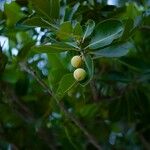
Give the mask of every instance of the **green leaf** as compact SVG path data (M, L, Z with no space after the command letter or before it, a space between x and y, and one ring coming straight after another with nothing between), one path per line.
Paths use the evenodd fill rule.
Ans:
M74 28L73 30L73 34L77 40L80 40L83 34L82 25L81 27L80 23L77 23Z
M57 33L58 38L62 40L66 40L72 37L73 35L73 30L72 25L70 21L68 21L63 23L62 23Z
M33 18L29 18L25 20L22 24L28 26L33 27L37 27L48 28L51 26L45 22L39 17L31 17Z
M127 19L125 22L125 24L124 31L122 35L121 40L124 41L130 37L130 31L133 29L134 25L134 21L131 19Z
M104 21L98 24L96 28L95 27L95 32L90 43L86 48L96 49L110 44L114 41L112 40L114 40L118 38L122 35L123 30L123 26L121 22L117 20L111 19Z
M28 55L29 53L30 55L30 51L31 47L35 44L35 42L31 40L31 41L24 45L19 52L17 57L18 61L22 61L27 59Z
M119 59L119 62L129 68L140 72L145 70L149 69L149 63L144 62L146 61L141 61L141 58L133 57L134 56L130 57L123 57Z
M19 72L20 71L16 70L16 68L12 67L14 68L6 69L5 70L2 76L2 80L9 83L13 83L12 84L17 82L17 81L19 77Z
M58 0L50 0L50 5L51 3L50 7L51 6L50 10L51 8L51 17L57 19L59 19L59 15L60 5L60 1Z
M59 84L59 86L56 93L56 97L59 99L62 99L63 97L66 93L67 92L70 90L71 90L72 87L77 83L74 78L72 72L71 74L67 74L63 76Z
M84 33L83 40L84 42L84 39L91 35L91 34L93 31L95 26L95 22L92 20L88 20L86 24L86 28Z
M90 53L94 54L95 59L96 58L105 57L121 57L127 55L127 54L129 51L133 46L130 42L126 42L128 43L120 44L119 45L117 44L114 45L100 50L92 52Z
M67 71L63 68L64 67L60 68L61 67L61 63L59 68L56 66L56 68L53 68L53 69L49 71L48 77L49 85L51 88L51 90L52 88L54 92L57 90L61 77L67 73Z
M36 13L40 15L41 17L46 18L50 21L54 19L58 19L59 17L59 13L60 5L59 0L46 0L42 1L36 0L32 0L32 3L36 11Z
M88 84L93 77L94 71L94 65L93 60L90 55L89 56L88 54L84 56L85 67L86 73L87 71L87 76L85 80L81 82L81 86L82 85L84 86Z
M126 18L135 19L138 15L139 17L142 13L142 10L140 10L140 7L135 3L127 3L126 6L126 12L124 16L121 16Z
M60 55L57 53L53 53L55 54L48 54L48 60L49 66L50 68L54 68L57 69L55 68L60 69L65 69L61 61Z
M49 45L41 45L32 47L32 49L34 52L43 53L58 53L66 51L70 50L68 51L70 51L74 50L72 51L77 51L77 49L73 47L72 46L65 43L58 42L60 43L57 43Z
M5 10L4 10L7 17L7 22L6 22L9 27L11 27L15 25L19 20L25 16L21 11L21 8L18 6L16 2L13 2L9 4L6 3L5 6Z
M67 44L79 50L80 50L80 46L79 48L76 42L64 42Z
M92 119L97 113L99 108L98 107L96 104L89 104L82 106L79 111L79 112L82 117Z

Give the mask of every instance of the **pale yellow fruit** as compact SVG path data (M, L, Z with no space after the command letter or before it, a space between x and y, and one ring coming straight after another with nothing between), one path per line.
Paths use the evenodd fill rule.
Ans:
M84 80L86 76L86 71L83 69L81 68L79 68L74 71L74 76L75 80L80 81Z
M79 56L78 55L74 56L71 60L71 65L76 68L80 67L82 64L82 58Z

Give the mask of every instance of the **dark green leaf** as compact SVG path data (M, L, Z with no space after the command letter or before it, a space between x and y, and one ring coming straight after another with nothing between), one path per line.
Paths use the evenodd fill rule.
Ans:
M127 54L129 51L133 46L131 43L127 42L127 43L117 45L119 44L116 44L114 45L100 50L92 52L90 53L94 54L95 59L96 58L103 57L121 57L127 55Z
M113 41L114 40L120 37L121 36L124 29L123 30L123 26L121 22L117 20L109 19L111 20L102 21L104 22L99 23L95 29L95 32L90 43L87 47L88 48L95 49L111 44Z
M88 84L93 77L94 71L94 65L93 60L90 55L89 56L88 54L84 56L85 67L87 74L87 76L85 80L80 83L84 86Z
M57 33L58 38L62 40L66 40L72 37L73 35L73 30L71 22L67 21L69 22L66 22L62 23Z
M91 118L95 117L96 113L97 115L98 110L98 106L95 104L88 104L81 107L83 108L80 108L80 114L82 117L86 117L90 119L93 119Z
M74 50L72 51L77 51L77 49L65 43L54 43L56 44L44 45L36 46L32 47L32 49L34 52L43 53L58 53L66 51L70 50L68 51Z
M33 5L38 15L39 14L41 17L46 18L50 21L54 19L58 19L59 17L59 6L60 8L59 0L46 0L42 1L36 0L32 0Z
M59 84L59 86L56 93L56 97L60 99L63 98L63 97L66 93L67 92L70 90L72 90L70 89L74 87L73 86L77 83L74 78L72 72L71 74L67 74L63 76Z
M49 85L53 90L55 92L57 90L60 80L62 77L62 76L66 74L67 72L62 66L62 64L60 64L60 67L56 66L54 66L56 67L50 70L49 71L48 79L49 83Z
M39 17L31 17L33 18L29 18L24 21L23 24L24 25L31 27L39 27L46 28L50 28L50 25L45 22Z

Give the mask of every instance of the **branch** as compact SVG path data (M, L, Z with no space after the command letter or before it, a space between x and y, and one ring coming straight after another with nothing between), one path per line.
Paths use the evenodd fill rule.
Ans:
M140 27L142 28L140 29L145 29L150 30L150 26L146 25L144 25Z
M36 122L36 120L33 114L27 106L20 102L20 101L16 95L14 90L7 84L6 83L4 87L3 85L3 90L8 93L6 94L9 100L9 104L13 107L14 114L15 113L22 119L26 122L26 123L31 124L35 122ZM37 134L41 140L42 139L46 143L51 150L56 150L55 145L53 145L50 141L51 138L51 141L55 139L54 138L53 135L49 134L47 134L47 132L44 128L40 128L37 130Z
M47 85L36 73L32 67L28 66L28 64L23 62L21 63L20 64L21 69L33 76L37 81L48 93L48 94L54 98L58 106L60 107L61 111L65 113L65 115L73 121L78 128L79 126L79 128L84 134L87 138L93 145L94 146L99 150L102 150L101 146L100 146L96 140L86 129L74 115L74 114L68 112L68 111L65 107L63 103L64 102L59 102L59 101L56 97L54 93L52 91Z
M145 139L143 135L139 133L138 135L142 143L146 150L150 150L150 146L149 142Z

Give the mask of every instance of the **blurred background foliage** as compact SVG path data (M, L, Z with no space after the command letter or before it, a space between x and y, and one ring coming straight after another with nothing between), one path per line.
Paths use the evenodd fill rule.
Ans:
M62 85L59 90L63 96L62 101L69 112L73 112L78 118L89 132L93 135L104 150L137 150L150 149L150 83L150 0L111 0L60 0L60 6L58 7L58 1L52 1L54 6L45 6L43 1L37 0L18 0L14 1L8 0L1 0L0 3L0 95L0 149L5 150L28 150L57 149L68 150L72 149L79 150L91 150L95 149L91 142L84 136L80 129L69 119L65 115L60 109L54 100L54 97L49 96L47 93L31 75L23 71L20 66L20 62L27 62L36 72L41 79L56 93L58 86ZM107 53L100 50L95 50L87 49L94 63L94 73L92 79L86 86L78 84L65 93L61 92L68 87L67 83L71 83L70 77L62 81L61 78L65 75L74 71L70 64L70 59L80 52L74 51L65 51L69 45L61 45L65 52L57 53L52 53L44 47L39 47L36 52L31 50L34 45L41 45L63 41L73 43L72 37L78 42L88 26L92 31L92 26L101 22L112 18L121 21L124 29L122 35L111 44L107 48ZM114 49L115 42L122 43L131 42L133 47L125 49L119 46L119 52L110 53L109 51ZM84 47L89 44L92 37L89 33L82 46ZM110 30L112 24L106 24L104 33ZM70 30L70 25L75 26L73 36ZM46 15L51 9L49 16Z

